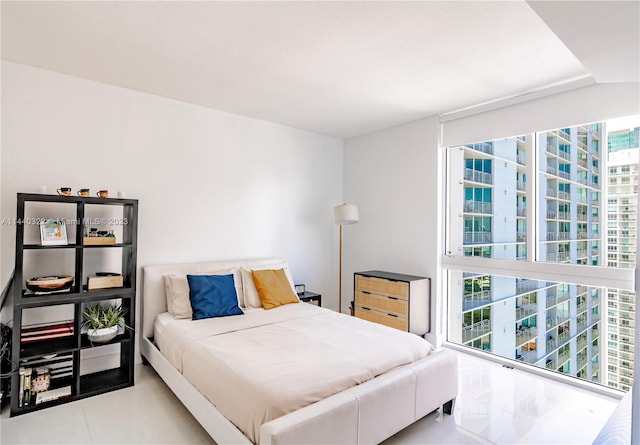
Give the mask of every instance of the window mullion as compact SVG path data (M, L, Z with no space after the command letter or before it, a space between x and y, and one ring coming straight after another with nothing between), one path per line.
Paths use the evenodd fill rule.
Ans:
M538 188L538 176L537 172L538 160L537 139L535 133L531 133L525 138L526 144L526 172L527 176L526 189L527 207L531 210L526 212L526 223L527 227L526 242L526 261L531 262L536 261L538 257L538 251L536 233L538 233L538 220L537 216L539 211Z

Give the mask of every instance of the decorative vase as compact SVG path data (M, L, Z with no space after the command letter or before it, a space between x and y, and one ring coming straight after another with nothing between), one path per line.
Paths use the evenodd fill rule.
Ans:
M111 327L96 329L88 329L87 334L89 340L94 343L104 343L109 341L113 339L117 334L118 330L118 326L111 326Z

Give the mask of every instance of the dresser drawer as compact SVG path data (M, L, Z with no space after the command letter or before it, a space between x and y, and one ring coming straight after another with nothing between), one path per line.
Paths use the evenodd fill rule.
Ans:
M394 316L394 315L384 313L356 304L355 307L355 316L362 319L384 325L404 331L408 331L408 319L405 317Z
M408 299L409 291L409 284L405 282L394 281L381 278L367 277L359 275L355 275L355 290L360 291L368 292L380 295L391 296L400 298L406 300Z
M355 303L365 307L378 310L385 313L390 312L396 315L404 316L406 318L408 315L408 301L405 299L401 299L397 297L383 296L356 290L355 295Z

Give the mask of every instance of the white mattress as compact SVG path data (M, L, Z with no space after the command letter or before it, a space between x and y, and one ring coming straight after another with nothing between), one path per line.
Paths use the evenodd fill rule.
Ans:
M171 363L232 422L253 442L259 442L260 426L264 423L371 379L390 370L423 358L433 351L433 347L420 337L307 304L301 303L282 306L268 311L261 309L247 309L244 315L193 321L175 319L166 313L157 316L154 326L154 338L160 350Z

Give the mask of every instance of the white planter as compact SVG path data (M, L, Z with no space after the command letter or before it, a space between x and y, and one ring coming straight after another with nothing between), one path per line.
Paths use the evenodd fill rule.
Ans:
M104 343L109 341L113 339L117 334L118 330L118 326L112 326L112 327L96 329L88 329L87 334L88 338L91 342L98 343Z

